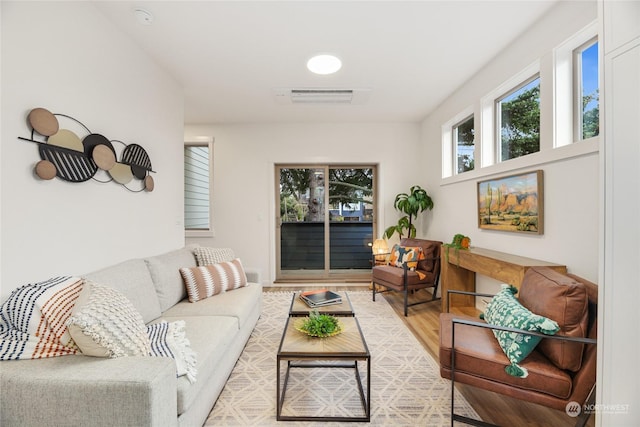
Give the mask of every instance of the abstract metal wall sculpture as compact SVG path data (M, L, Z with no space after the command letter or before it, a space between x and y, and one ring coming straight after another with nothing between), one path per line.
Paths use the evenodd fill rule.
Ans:
M154 191L154 179L148 174L153 171L149 156L141 146L136 144L126 144L121 141L108 139L101 134L93 133L83 124L75 118L62 114L55 114L43 108L35 108L30 111L27 120L31 130L31 138L17 137L22 140L38 143L41 160L35 165L35 173L40 179L48 180L57 177L69 182L82 182L92 179L104 183L113 181L133 192ZM88 134L82 139L72 130L60 128L59 118L67 120L70 125ZM124 146L118 162L114 142ZM98 173L105 175L106 179L97 178ZM132 181L139 181L138 185L131 186ZM40 140L34 139L38 135Z

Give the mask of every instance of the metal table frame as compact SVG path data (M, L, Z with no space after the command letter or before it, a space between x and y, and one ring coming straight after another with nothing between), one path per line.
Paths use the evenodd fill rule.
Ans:
M277 355L277 421L327 421L350 422L369 422L371 414L371 357L359 324L354 317L365 351L361 354L317 353L312 354L292 353L282 354L282 347L291 317L289 317L285 325ZM364 414L364 416L349 417L345 416L292 416L282 415L282 411L291 368L350 368L354 370ZM366 393L363 387L358 361L366 361ZM281 365L283 361L287 361L287 365L283 383L281 386ZM346 363L326 363L326 361L343 361Z

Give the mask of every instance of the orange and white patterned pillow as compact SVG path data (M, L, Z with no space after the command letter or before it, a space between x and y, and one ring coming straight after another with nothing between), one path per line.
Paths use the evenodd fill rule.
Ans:
M246 286L247 284L247 279L240 259L237 258L232 261L196 267L186 268L181 268L180 272L186 287L189 301L194 302L211 297L220 293Z
M402 267L404 263L407 263L408 269L415 270L418 264L418 261L426 259L421 247L400 246L396 244L392 249L389 264L398 267Z

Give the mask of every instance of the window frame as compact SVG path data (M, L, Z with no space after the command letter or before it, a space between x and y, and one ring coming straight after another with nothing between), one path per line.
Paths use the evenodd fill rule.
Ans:
M203 237L215 237L215 233L213 221L213 187L214 165L214 137L199 137L199 138L184 141L184 148L193 147L207 147L209 152L209 216L209 229L187 229L186 226L184 216L183 219L183 226L186 238ZM183 191L183 216L184 214L184 202L185 197ZM184 156L183 158L183 178L184 176Z
M576 53L583 50L594 42L599 42L597 22L594 21L557 46L553 51L554 62L553 67L554 89L554 134L553 148L566 146L585 141L598 141L599 135L583 140L581 127L582 121L581 95L582 85L581 69L576 62ZM599 81L601 78L602 66L599 53ZM601 44L597 47L601 50Z
M475 114L471 113L471 114L453 124L451 127L452 149L453 151L453 169L454 175L458 175L466 173L471 172L475 169L475 151L476 147L475 128ZM458 148L458 143L457 139L458 131L457 129L463 124L470 120L473 120L474 139L473 142L473 154L474 168L464 171L459 171L458 166L459 157Z
M441 129L442 141L442 179L472 173L478 169L478 125L476 118L478 116L473 106L468 106L442 125ZM473 116L474 119L474 169L463 173L457 173L457 144L454 140L454 127L462 123Z
M573 142L575 143L597 137L598 135L588 138L583 138L583 130L584 120L582 107L583 87L583 82L582 73L583 75L582 53L596 44L598 44L598 51L601 47L597 35L596 35L572 50L573 67L573 91L572 95L573 103ZM600 65L598 60L598 74L600 74ZM598 100L598 107L600 107L600 100ZM601 88L598 83L598 90Z
M480 149L481 157L475 161L477 170L478 160L480 160L480 168L484 168L492 165L504 164L505 162L500 161L501 154L500 150L501 142L500 135L498 131L498 114L496 110L496 101L504 97L508 94L527 84L535 78L539 77L541 85L541 99L542 97L542 76L540 70L540 60L538 59L504 82L486 95L481 100L481 114L480 119L481 123L480 144ZM541 100L541 122L542 120L542 98ZM541 147L538 153L542 152L542 142ZM513 161L519 158L510 159L508 160Z
M536 80L540 81L538 84L540 88L542 81L539 70L538 72L524 80L501 95L494 100L494 132L495 138L493 142L495 146L495 163L502 163L522 157L527 156L525 155L502 160L502 113L501 103L508 97L514 94ZM540 136L539 134L538 151L531 153L526 154L528 155L538 153L542 150ZM542 109L539 107L539 120L542 121ZM541 105L540 100L539 103Z

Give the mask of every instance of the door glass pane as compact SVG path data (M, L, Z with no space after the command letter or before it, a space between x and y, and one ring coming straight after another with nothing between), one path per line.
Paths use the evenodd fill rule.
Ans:
M310 169L302 168L281 168L280 173L280 206L281 228L280 238L281 248L280 258L281 270L323 270L325 265L324 252L324 231L325 209L324 202L325 180L323 168Z
M330 245L330 270L353 269L371 269L371 249L369 245L372 241L373 231L373 168L330 168L328 187L329 191Z

